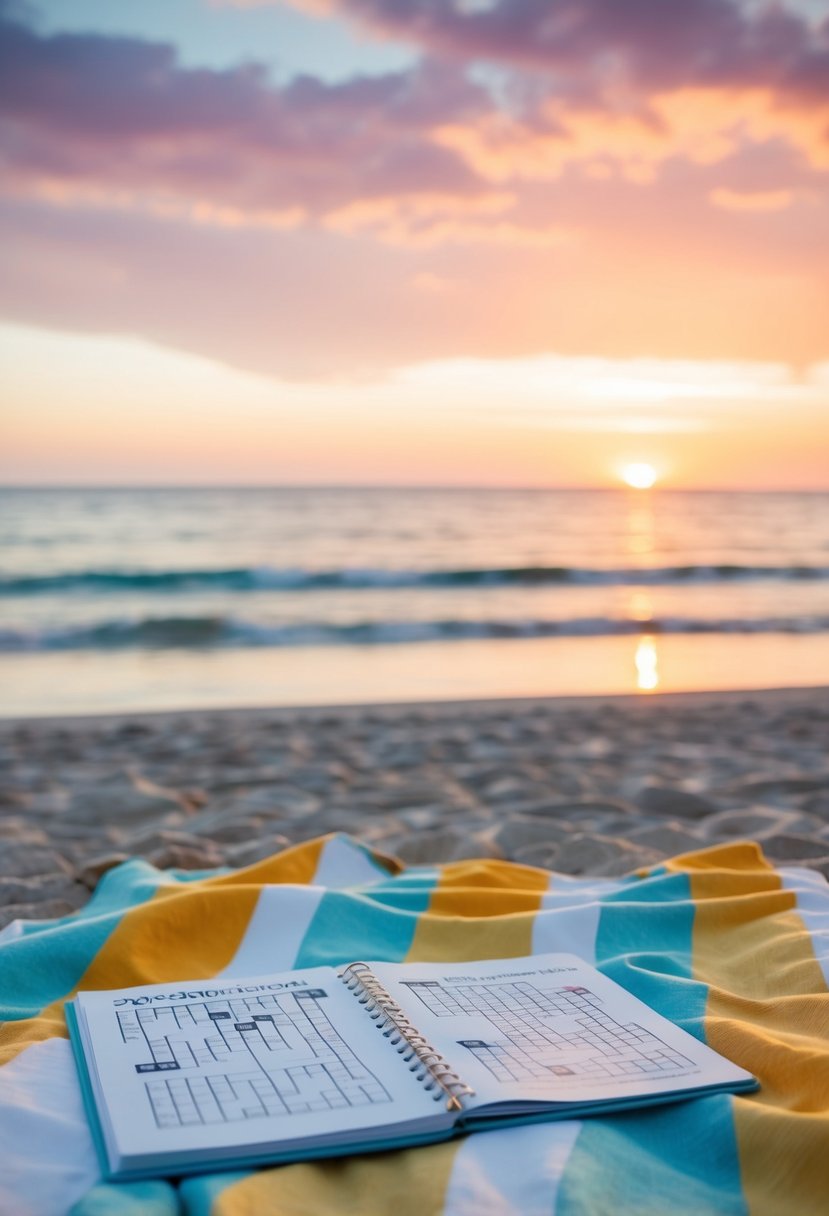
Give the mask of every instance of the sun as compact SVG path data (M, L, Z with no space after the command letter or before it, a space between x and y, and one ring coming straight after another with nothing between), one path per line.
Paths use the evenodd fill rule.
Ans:
M631 488L644 490L650 488L655 484L657 477L653 466L647 463L640 462L625 465L621 471L622 480Z

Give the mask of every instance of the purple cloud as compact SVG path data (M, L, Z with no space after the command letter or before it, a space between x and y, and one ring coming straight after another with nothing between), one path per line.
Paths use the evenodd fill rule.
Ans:
M489 107L486 93L455 70L428 62L409 71L331 84L303 76L282 87L272 84L263 66L249 63L226 71L182 67L172 47L137 39L67 34L43 37L13 18L0 16L0 143L11 180L57 177L69 183L105 182L107 187L164 188L239 207L280 208L298 205L316 212L363 197L403 190L465 196L482 188L459 156L427 139L428 128L437 121L464 121Z
M465 60L478 59L520 68L532 67L554 72L562 79L575 81L588 75L599 85L624 75L633 86L645 89L697 86L757 86L804 95L829 96L829 16L817 28L777 2L760 8L733 0L495 0L461 3L456 0L331 0L334 9L373 28L440 53Z

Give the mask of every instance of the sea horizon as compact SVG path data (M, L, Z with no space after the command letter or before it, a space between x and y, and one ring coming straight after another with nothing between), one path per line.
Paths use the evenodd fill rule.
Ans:
M332 492L374 491L403 493L413 491L452 493L480 492L493 493L574 493L615 495L642 501L672 495L786 496L790 495L829 496L829 486L735 486L658 484L647 490L639 490L620 484L580 485L552 484L508 484L429 482L374 482L368 481L342 482L285 481L273 482L172 481L158 482L144 481L132 483L120 480L116 483L92 482L22 482L0 481L0 492L90 492L101 491L110 493L153 492L202 492L216 490L239 492L287 491Z

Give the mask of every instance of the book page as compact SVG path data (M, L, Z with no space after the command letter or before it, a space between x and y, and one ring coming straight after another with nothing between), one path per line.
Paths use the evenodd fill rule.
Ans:
M472 1104L525 1102L584 1102L630 1098L750 1080L750 1074L731 1064L575 956L556 954L497 961L459 964L372 964L372 969L413 1023L477 1093Z
M264 977L156 985L122 991L81 993L78 999L79 1022L95 1089L108 1110L111 1133L107 1138L121 1157L209 1149L230 1150L264 1142L302 1142L342 1132L361 1132L435 1115L435 1102L415 1079L332 968L316 968Z

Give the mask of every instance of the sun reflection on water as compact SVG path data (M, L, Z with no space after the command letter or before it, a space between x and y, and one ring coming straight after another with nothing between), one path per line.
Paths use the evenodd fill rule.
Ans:
M637 689L641 691L651 691L657 688L659 684L658 657L654 638L646 635L639 638L635 655L635 663L637 674Z
M644 503L636 502L629 507L625 520L625 530L624 541L627 552L633 557L646 557L654 553L656 548L656 523L652 503L648 501Z

